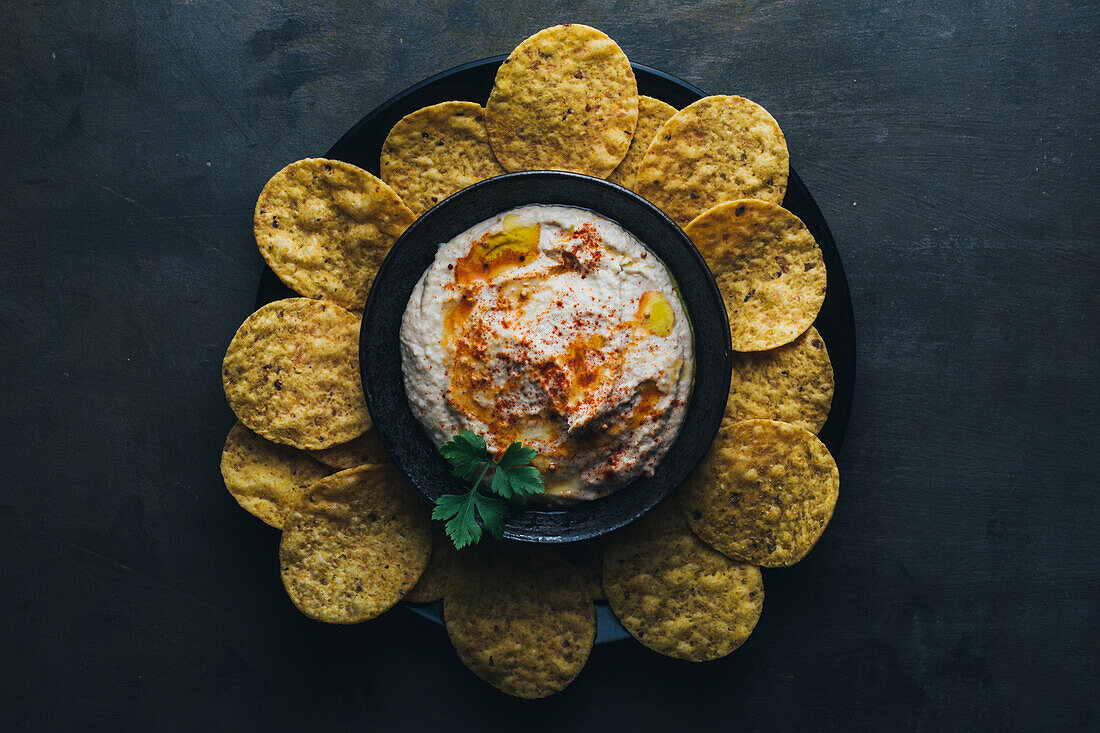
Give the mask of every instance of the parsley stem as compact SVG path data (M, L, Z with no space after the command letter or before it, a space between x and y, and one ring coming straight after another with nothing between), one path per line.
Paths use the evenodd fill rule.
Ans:
M477 491L477 490L489 467L492 463L492 461L487 461L478 478L473 487L472 491Z

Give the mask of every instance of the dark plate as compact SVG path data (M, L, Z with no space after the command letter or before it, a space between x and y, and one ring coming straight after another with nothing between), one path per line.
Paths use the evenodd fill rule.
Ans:
M666 265L679 287L682 301L693 328L695 347L695 379L682 430L652 476L644 476L606 498L564 508L512 510L504 525L505 539L553 544L590 539L632 523L675 490L702 458L717 433L728 393L732 359L729 329L721 296L704 260L681 229L651 203L624 188L596 178L565 172L536 171L506 174L477 183L445 199L415 221L396 242L376 275L366 306L360 340L360 362L368 408L382 442L390 456L420 492L433 502L443 494L466 493L469 485L452 475L451 469L414 416L404 391L399 334L403 314L414 287L434 260L439 245L501 212L528 204L549 204L584 207L617 222L641 241Z
M839 454L851 410L855 371L855 333L850 294L839 252L822 214L792 164L784 206L802 219L821 247L828 274L826 298L815 325L826 341L835 374L835 392L829 417L818 435L834 455ZM381 146L391 127L404 116L424 106L450 100L463 100L484 103L490 93L497 68L504 59L503 55L459 66L418 83L381 104L348 131L325 155L352 163L378 175ZM680 109L705 95L701 90L661 71L633 63L640 93L661 99ZM277 299L295 295L266 267L261 278L257 299L257 307ZM627 638L626 633L604 603L597 605L598 630L597 643ZM441 603L409 607L411 611L441 624Z

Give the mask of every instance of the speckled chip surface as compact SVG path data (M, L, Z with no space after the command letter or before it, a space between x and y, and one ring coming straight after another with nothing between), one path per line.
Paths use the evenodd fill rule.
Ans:
M292 163L273 176L261 191L254 213L254 233L261 254L269 266L287 286L303 296L329 300L347 308L362 308L375 274L392 245L416 217L388 185L365 170L341 161L313 157Z
M829 415L834 389L834 376L825 341L813 326L791 343L767 351L734 353L731 383L725 414L733 420L768 419L789 423L814 433L818 433Z
M676 108L660 100L644 95L639 95L639 112L637 125L627 154L613 172L608 176L607 180L630 189L635 189L636 175L644 156L658 131L670 117L676 113Z
M330 467L340 470L351 468L370 463L384 463L390 461L378 437L376 430L371 426L362 435L347 442L335 445L329 448L308 451L310 455L318 461Z
M733 560L705 545L690 529L677 499L673 497L633 525L612 536L604 556L604 584L611 608L628 632L642 644L663 655L691 661L707 661L726 656L743 644L752 632L761 614L764 595L761 573L758 567Z
M812 235L799 218L780 206L762 201L745 199L721 204L707 211L689 224L685 231L706 260L721 291L729 320L733 350L738 351L757 351L771 349L792 341L808 329L814 321L824 301L827 277L822 253Z
M291 600L307 616L326 623L351 624L373 618L395 605L417 582L428 563L431 546L428 508L407 484L398 469L380 463L339 472L317 482L290 511L285 520L279 551L282 581Z
M740 96L716 95L702 98L672 116L656 134L640 165L634 189L660 208L682 227L703 212L722 202L745 198L759 199L778 204L783 201L789 174L789 156L784 136L778 124L762 106Z
M411 603L429 603L442 599L450 569L456 551L452 542L443 531L440 523L432 523L432 551L428 565L417 584L403 599Z
M305 298L290 298L269 303L255 312L241 325L231 341L222 365L223 387L231 409L248 428L269 440L303 449L320 449L347 442L361 435L370 425L360 379L358 353L359 320L346 310L331 303Z
M637 83L629 61L618 45L603 32L585 25L571 24L544 29L520 43L500 66L486 108L486 130L495 156L507 171L536 170L563 170L605 178L621 163L630 146L638 117Z
M473 102L451 101L425 107L402 118L390 131L382 147L380 159L380 177L399 194L406 205L418 216L448 196L479 181L505 173L489 145L484 122L484 108Z
M803 559L820 538L832 516L838 495L839 475L835 461L821 441L812 433L789 424L768 420L733 421L725 418L712 448L681 490L684 513L691 527L703 541L731 558L768 567L790 566Z
M329 474L330 470L300 450L271 442L253 433L238 421L230 431L224 445L221 460L221 471L226 487L240 506L273 527L281 528L286 514L298 498L314 483Z
M585 586L591 599L595 601L606 600L607 596L602 585L602 577L603 559L606 542L606 536L580 542L575 542L562 545L563 556L577 568L585 582Z
M466 667L504 693L523 698L541 698L562 690L577 676L588 659L595 637L595 609L578 571L549 548L508 543L498 546L482 546L457 552L449 574L444 599L444 623L454 648Z

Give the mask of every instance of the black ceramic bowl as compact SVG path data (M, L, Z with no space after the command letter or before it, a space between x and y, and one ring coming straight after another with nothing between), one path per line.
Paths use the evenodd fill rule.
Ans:
M404 389L399 342L401 320L413 288L434 259L438 247L470 227L511 208L529 204L580 206L615 221L635 236L662 260L676 281L693 330L696 365L693 391L680 434L651 476L644 476L604 499L561 508L514 508L505 524L506 539L545 543L571 542L599 536L636 520L676 489L699 462L716 435L727 398L732 364L729 327L719 291L704 261L683 231L654 206L630 191L600 179L564 172L536 171L502 175L471 186L446 199L416 220L394 245L375 278L366 304L360 342L360 362L368 409L384 447L414 485L431 502L443 494L464 492L469 488L457 479L413 414Z

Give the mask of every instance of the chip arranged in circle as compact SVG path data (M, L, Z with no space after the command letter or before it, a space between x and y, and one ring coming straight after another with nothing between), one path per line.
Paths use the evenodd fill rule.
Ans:
M316 483L286 516L279 551L281 575L287 594L302 613L317 620L337 624L351 624L374 618L396 604L417 582L428 563L431 546L431 533L427 509L397 469L389 464L374 464L338 472Z
M706 211L684 229L707 262L721 291L729 319L733 350L738 351L757 351L771 349L793 341L812 325L824 301L827 277L822 252L810 232L797 216L777 205L757 200L747 199L724 203Z
M384 463L390 461L373 426L371 426L362 435L349 441L328 448L307 451L313 458L325 465L335 469L342 470L370 463Z
M418 216L448 196L479 181L506 173L490 148L484 122L484 108L473 102L450 101L425 107L402 118L389 132L381 150L380 163L381 178L397 192L408 207Z
M839 474L835 461L821 441L812 433L789 424L768 420L733 421L726 418L711 449L681 490L684 512L691 527L703 541L731 558L768 567L790 566L802 560L820 538L833 514L839 491Z
M676 108L660 100L644 95L639 95L639 115L633 138L627 153L623 160L607 178L607 180L627 188L634 189L638 170L645 155L656 134L668 119L677 112Z
M742 645L751 634L761 615L764 596L762 577L758 567L737 562L705 545L689 528L677 496L673 497L631 526L612 536L604 556L603 582L611 608L628 632L642 644L663 655L691 661L706 661L724 657Z
M392 245L416 217L389 185L365 170L341 161L313 157L292 163L273 176L264 187L257 201L254 216L254 233L261 254L274 273L289 287L303 296L328 300L347 308L362 308L375 274Z
M329 469L303 452L291 447L270 442L247 429L241 422L237 422L230 431L225 442L221 459L221 471L226 487L241 507L271 526L281 529L286 514L302 494L313 484L330 473Z
M784 136L778 124L762 106L740 96L716 95L702 98L672 116L658 132L642 160L634 189L661 209L682 227L707 210L724 201L752 198L779 204L784 200L789 172L789 156Z
M446 535L439 524L435 523L432 527L432 551L428 565L418 582L403 599L407 602L420 604L434 602L442 599L450 569L456 551L452 542Z
M594 601L606 600L607 596L602 586L602 574L603 560L606 543L606 535L590 540L567 544L562 547L563 556L577 568L583 578L590 597Z
M515 544L472 548L455 554L444 596L444 622L451 641L462 662L481 678L507 694L523 698L543 698L565 688L578 675L588 659L595 637L595 609L578 571L549 548Z
M223 361L222 372L224 390L231 409L245 426L268 440L303 449L320 449L347 442L361 435L370 425L359 374L358 343L359 319L344 309L331 303L307 298L291 298L268 303L248 317L234 335Z
M732 377L725 415L733 420L767 419L785 422L815 433L819 432L828 417L834 390L833 370L824 340L812 325L807 331L790 343L767 351L734 353Z
M637 83L629 61L618 45L603 32L585 25L570 24L544 29L520 43L500 66L486 108L486 126L493 151L505 170L565 170L605 179L620 163L630 147L638 117Z

